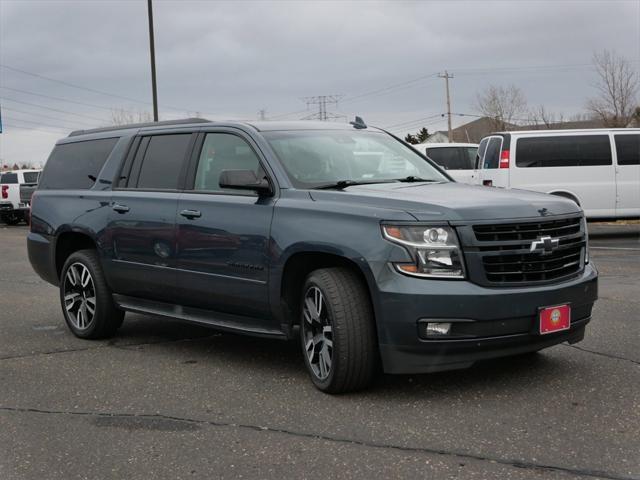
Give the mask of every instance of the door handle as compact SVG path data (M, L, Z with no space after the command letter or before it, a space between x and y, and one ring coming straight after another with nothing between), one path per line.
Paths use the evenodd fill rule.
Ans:
M193 210L185 209L180 212L180 215L186 218L190 219L197 218L201 217L201 212L197 210Z
M127 206L126 205L114 204L112 207L113 210L119 213L124 213L129 212L130 208Z

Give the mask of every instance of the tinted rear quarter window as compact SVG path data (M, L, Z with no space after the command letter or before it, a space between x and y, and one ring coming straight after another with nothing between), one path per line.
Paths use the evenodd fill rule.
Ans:
M118 138L101 139L77 142L58 145L54 148L47 161L41 177L39 189L90 189L95 181L90 177L97 178L106 160L117 142Z
M618 165L640 165L640 134L626 134L622 135L615 135L615 140Z
M440 147L438 148L433 148L427 149L427 155L439 165L448 170L459 170L472 168L470 162L468 160L467 155L463 148L459 147Z
M23 174L24 178L24 182L27 183L36 183L38 182L39 172L26 172Z
M3 184L17 184L18 182L18 178L16 173L5 173L0 176L0 183Z
M174 190L178 188L180 181L180 174L182 170L192 135L188 134L160 135L150 137L149 143L144 153L137 180L137 189L165 189ZM137 157L133 169L135 172L138 159Z
M560 167L612 165L610 140L608 135L573 135L571 136L558 136L523 138L517 139L516 154L516 165L521 168Z

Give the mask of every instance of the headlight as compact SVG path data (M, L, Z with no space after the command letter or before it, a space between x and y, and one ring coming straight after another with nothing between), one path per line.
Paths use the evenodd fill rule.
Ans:
M413 259L413 263L393 263L394 267L400 272L408 275L422 277L453 278L465 278L462 256L456 234L453 228L446 226L383 225L382 228L384 237L393 242L402 245L409 253Z

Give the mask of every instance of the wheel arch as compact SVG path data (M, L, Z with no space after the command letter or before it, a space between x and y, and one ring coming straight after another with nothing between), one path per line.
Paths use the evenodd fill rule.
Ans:
M85 249L92 249L97 250L97 245L95 237L92 232L81 229L70 229L62 230L56 237L55 250L55 266L57 278L59 279L66 259L74 252Z
M352 270L364 282L375 316L377 309L375 298L375 283L372 272L362 257L350 255L343 251L322 248L317 250L299 250L291 253L282 264L279 277L274 279L276 286L274 298L280 309L279 314L283 328L290 334L291 328L299 322L299 300L301 296L305 278L313 271L322 268L342 267Z

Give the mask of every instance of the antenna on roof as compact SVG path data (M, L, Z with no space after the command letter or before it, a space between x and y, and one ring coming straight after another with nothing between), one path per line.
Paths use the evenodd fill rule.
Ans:
M356 116L354 121L348 122L352 125L357 129L365 129L368 127L360 116Z

